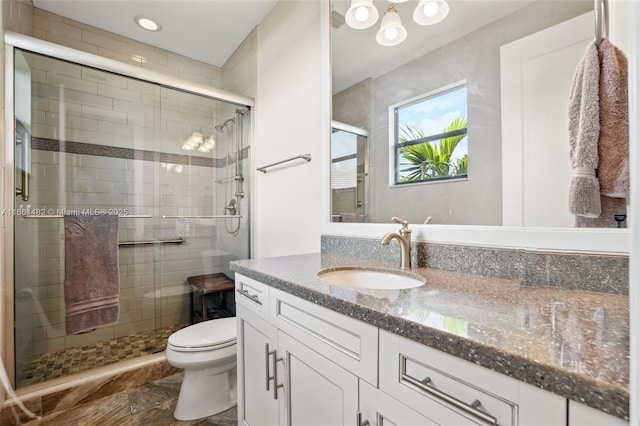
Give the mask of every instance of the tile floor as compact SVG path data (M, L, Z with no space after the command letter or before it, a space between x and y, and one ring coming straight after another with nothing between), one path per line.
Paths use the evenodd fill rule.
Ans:
M128 426L143 425L166 426L174 425L179 426L237 426L237 408L235 407L224 412L210 417L194 421L179 421L174 419L173 412L178 397L183 374L179 373L132 389L124 390L92 402L79 405L69 409L46 416L39 420L33 420L17 424L32 426L36 425L57 426L81 425L86 426Z
M18 388L57 378L130 359L162 351L166 346L167 339L174 332L188 325L188 324L167 327L153 331L139 333L89 345L56 351L33 357L25 364L22 374L18 373Z

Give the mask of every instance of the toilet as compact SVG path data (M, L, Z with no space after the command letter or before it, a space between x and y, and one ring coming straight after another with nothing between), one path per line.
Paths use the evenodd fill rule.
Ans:
M226 410L236 405L237 401L236 354L236 317L229 317L206 321L189 326L174 333L169 337L167 347L165 351L167 362L173 366L185 370L184 377L174 415L177 420L194 420L209 416Z

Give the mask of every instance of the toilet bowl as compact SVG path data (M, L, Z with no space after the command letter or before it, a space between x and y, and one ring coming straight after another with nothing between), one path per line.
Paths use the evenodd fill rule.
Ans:
M206 321L189 326L174 333L169 337L165 354L168 363L175 367L184 369L184 375L174 415L177 420L194 420L212 415L226 410L237 404L236 353L236 321L234 317Z

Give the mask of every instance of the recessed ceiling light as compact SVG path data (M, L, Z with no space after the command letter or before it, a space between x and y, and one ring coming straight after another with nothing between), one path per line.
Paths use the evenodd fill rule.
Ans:
M157 32L162 30L162 26L156 22L149 18L139 15L138 15L134 17L134 21L141 27L146 30L151 31Z

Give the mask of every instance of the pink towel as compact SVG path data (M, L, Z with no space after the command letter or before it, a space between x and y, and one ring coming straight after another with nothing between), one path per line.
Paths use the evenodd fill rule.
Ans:
M589 45L575 73L570 97L569 112L570 155L573 174L571 181L569 205L570 212L576 216L576 225L580 227L598 226L617 226L612 214L626 214L625 200L629 193L628 81L627 60L624 54L607 39L603 38L597 47L594 42Z
M627 59L623 52L605 38L600 43L598 50L600 65L600 85L599 89L600 123L600 130L598 146L598 176L601 194L609 197L622 198L627 198L629 194L629 140L628 105L628 73Z
M118 235L118 215L64 215L65 241L65 275L64 288L66 315L66 331L68 335L83 333L118 323L119 317L119 286Z

